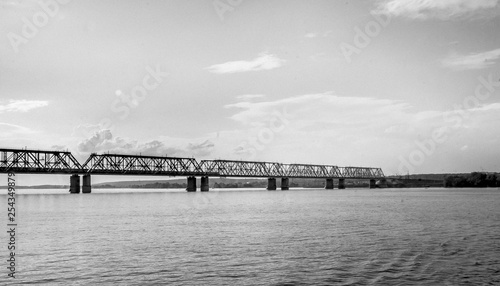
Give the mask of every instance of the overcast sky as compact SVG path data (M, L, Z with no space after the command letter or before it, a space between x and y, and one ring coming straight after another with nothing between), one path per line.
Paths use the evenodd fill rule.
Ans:
M163 155L210 159L215 158L358 166L382 167L385 174L490 171L500 171L500 36L499 0L329 1L244 1L230 0L164 1L24 1L0 0L0 146L4 148L69 149L81 162L92 152Z

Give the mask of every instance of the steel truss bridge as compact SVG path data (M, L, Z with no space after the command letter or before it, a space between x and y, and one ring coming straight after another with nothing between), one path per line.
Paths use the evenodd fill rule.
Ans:
M276 189L276 178L281 178L281 189L288 189L288 178L314 178L326 179L326 189L333 189L333 179L339 179L339 188L345 188L344 179L363 179L370 180L370 187L375 187L375 180L383 178L384 174L381 168L354 167L340 167L332 165L287 164L271 162L216 160L204 160L198 161L193 158L168 157L114 154L91 154L82 166L70 152L64 151L48 151L17 149L0 149L0 173L63 174L71 174L71 181L70 192L79 192L80 185L79 174L83 174L83 192L90 192L90 175L145 175L168 176L188 176L188 191L196 191L196 176L201 177L201 191L208 191L208 177L245 177L268 178L268 190Z

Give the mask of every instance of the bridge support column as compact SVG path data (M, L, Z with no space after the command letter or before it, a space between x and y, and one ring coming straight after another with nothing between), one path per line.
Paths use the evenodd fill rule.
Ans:
M187 192L196 192L196 177L192 176L191 176L187 178L187 189L186 187Z
M209 177L207 176L202 176L201 179L201 183L200 188L201 192L208 192L209 190Z
M82 193L91 193L91 176L90 174L86 174L82 176L83 180L82 191Z
M275 190L277 189L276 184L276 178L268 178L268 185L267 190Z
M326 180L325 189L334 189L334 183L332 178L327 178Z
M339 183L338 188L341 189L345 189L345 179L339 179Z
M289 190L289 179L288 177L285 177L281 178L281 190Z
M80 193L80 176L77 174L72 174L70 178L70 188L69 192L72 193Z
M371 179L369 184L369 188L372 189L376 188L376 183L375 179Z

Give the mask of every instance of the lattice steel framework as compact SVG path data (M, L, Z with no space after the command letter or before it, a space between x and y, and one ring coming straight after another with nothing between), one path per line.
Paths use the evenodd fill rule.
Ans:
M87 160L82 167L89 173L92 174L118 174L141 175L164 175L173 176L218 175L216 174L208 174L201 172L198 162L193 158L162 157L133 155L103 154L99 155L94 153Z
M209 173L216 173L222 177L282 177L286 175L286 171L283 164L274 162L263 162L241 161L219 160L202 160L200 163L201 171Z
M308 178L337 178L342 177L339 167L335 166L325 165L319 165L297 164L288 164L287 167L287 177Z
M0 149L0 172L4 173L8 172L31 173L77 173L82 172L82 168L80 164L73 156L70 152L54 151L6 149Z
M373 179L385 177L380 168L352 167L340 167L329 165L283 164L275 162L236 161L226 160L203 160L199 163L193 158L164 157L111 154L91 154L82 167L70 152L52 151L19 150L15 149L0 149L0 172L39 173L79 173L102 174L153 175L182 176L210 176L233 177L279 177L302 178L330 178Z
M204 172L216 173L220 176L225 177L279 177L302 178L341 178L364 179L372 179L385 177L380 168L352 167L341 167L329 165L288 164L284 164L273 162L232 161L228 160L202 160L200 163L201 170Z
M366 178L380 178L384 177L384 174L381 168L377 168L357 167L340 167L340 174L341 172L343 178L361 178L359 179Z

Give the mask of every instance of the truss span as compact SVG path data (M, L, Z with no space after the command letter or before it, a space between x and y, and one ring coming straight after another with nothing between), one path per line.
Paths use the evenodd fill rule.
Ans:
M83 171L80 164L70 152L56 151L42 151L10 149L0 149L0 172L5 173L9 172L30 173L78 173Z
M92 154L82 166L70 152L54 151L45 151L6 149L0 149L0 172L34 173L85 174L112 175L150 175L183 176L255 177L310 178L371 179L383 178L384 174L380 168L354 167L340 167L332 165L284 164L276 162L241 161L223 160L203 160L199 162L193 158L168 157L114 154Z
M88 173L93 174L117 174L140 175L157 175L180 176L186 176L207 175L201 171L198 162L193 158L163 157L131 155L109 154L91 154L83 166L84 170ZM214 175L218 174L210 174Z
M202 160L200 163L200 167L203 172L210 173L216 173L220 176L225 177L281 177L286 176L287 173L284 164L273 162L263 162L241 161L219 160Z
M229 160L201 160L200 167L203 172L211 173L215 173L222 177L278 177L301 178L334 178L357 179L374 179L384 177L383 171L379 168L355 167L341 167L330 165L293 164L285 164L274 162L233 161Z

